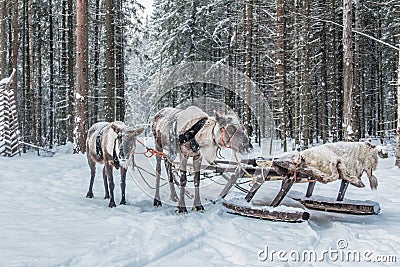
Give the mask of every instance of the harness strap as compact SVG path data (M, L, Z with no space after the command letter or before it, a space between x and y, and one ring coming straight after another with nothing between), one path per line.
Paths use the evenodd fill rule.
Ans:
M232 148L231 146L231 142L235 135L236 135L238 131L236 128L236 131L231 135L233 136L229 136L226 129L225 128L224 126L222 129L221 127L221 145L225 148ZM226 134L229 138L227 142L225 140L225 136Z
M104 126L100 129L100 130L97 136L96 137L96 153L98 157L102 160L104 156L103 153L101 145L103 132L106 127L110 125L108 124Z
M117 137L114 141L113 156L114 167L118 170L120 166L120 165L117 153L116 152L116 142L118 138Z
M197 152L199 149L199 145L195 139L195 135L200 131L208 119L207 117L201 119L197 122L189 129L184 133L179 135L179 142L181 145L189 141L190 142L190 146L193 151L193 152Z

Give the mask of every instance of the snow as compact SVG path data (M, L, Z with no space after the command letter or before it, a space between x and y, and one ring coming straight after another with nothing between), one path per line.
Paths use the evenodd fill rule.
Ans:
M294 224L253 219L226 213L220 202L209 204L202 200L206 210L203 214L190 211L185 215L176 215L174 206L166 205L160 208L153 208L152 189L142 190L138 183L138 171L134 172L136 181L128 175L127 180L127 205L108 208L108 200L103 199L104 192L100 166L98 166L94 189L95 199L85 199L89 183L89 169L84 155L72 155L70 144L65 147L57 148L55 157L38 157L33 154L0 159L0 185L3 203L0 207L0 266L211 266L328 266L364 266L367 259L355 262L325 257L323 263L316 261L300 261L286 257L282 259L268 257L262 262L263 251L303 252L309 250L315 251L319 255L326 250L372 252L372 256L395 255L399 262L400 239L399 226L400 216L398 210L400 196L396 190L400 185L400 170L394 166L394 158L381 159L375 174L379 181L378 191L349 186L346 196L352 199L371 200L380 203L381 211L380 215L360 216L307 210L312 214L308 222ZM270 201L279 189L280 181L268 183L261 187L254 200L258 204ZM317 184L313 195L336 197L340 181L325 185ZM151 172L154 165L154 158L147 159L141 155L136 155L136 162ZM205 187L201 188L202 197L214 197L212 188L217 185L201 181ZM296 184L291 188L293 193L306 191L307 184ZM395 266L395 263L368 262L368 266ZM235 190L228 194L228 198L244 197L243 193ZM166 186L161 188L163 201L170 193ZM291 206L293 200L285 199L281 206ZM120 199L119 186L115 187L116 202ZM346 249L339 249L338 244L347 244ZM115 181L118 186L119 174L115 172ZM193 202L187 198L186 202L189 208Z
M11 79L9 78L4 78L0 80L0 86L3 85L5 85L9 83Z

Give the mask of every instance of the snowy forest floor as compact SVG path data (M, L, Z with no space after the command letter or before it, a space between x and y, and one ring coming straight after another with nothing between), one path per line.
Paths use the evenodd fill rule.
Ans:
M89 182L89 171L85 155L73 155L62 150L53 157L40 157L30 154L0 160L0 185L3 203L0 207L0 266L213 266L313 266L394 266L399 263L378 263L378 256L394 255L399 262L400 239L399 220L400 195L397 190L400 186L400 170L394 166L394 158L381 159L375 175L379 181L378 191L371 191L368 187L361 189L350 186L346 196L351 199L376 201L380 203L381 211L380 215L362 216L310 211L311 217L308 222L294 224L254 219L228 214L220 203L205 205L205 213L190 212L186 215L176 215L174 205L165 205L159 209L153 208L153 197L145 192L127 175L127 205L120 205L112 209L108 208L108 200L103 200L104 192L100 165L98 165L94 189L95 199L85 198ZM317 184L313 194L335 198L341 181L337 181L327 185ZM275 196L281 182L269 182L262 186L255 199L262 200ZM314 250L318 258L309 260L302 258L295 259L295 252L301 253ZM116 202L120 201L119 173L115 172ZM305 192L307 184L293 185L292 191ZM151 171L153 167L138 155L136 160ZM233 191L227 197L244 197L244 193ZM362 256L359 260L347 255L356 251ZM259 258L268 254L259 252L267 248L269 257L263 262ZM271 254L274 250L287 252L279 259L277 254ZM167 199L169 188L164 186L162 198ZM204 188L204 197L212 186ZM187 206L191 208L192 200L187 200ZM338 251L330 256L329 251ZM337 247L346 244L344 249ZM365 175L362 180L367 183Z

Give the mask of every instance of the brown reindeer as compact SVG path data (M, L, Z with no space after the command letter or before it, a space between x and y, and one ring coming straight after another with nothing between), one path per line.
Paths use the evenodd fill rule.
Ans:
M105 122L99 122L95 124L89 129L86 144L86 151L88 163L91 171L89 190L86 196L88 198L93 198L93 186L96 169L96 163L104 164L103 171L103 176L105 192L105 199L110 199L109 207L116 207L114 199L114 191L113 170L114 166L117 169L121 168L121 192L122 196L120 204L126 204L125 195L127 165L127 161L134 152L136 147L136 137L143 132L144 128L136 129L130 128L120 121L116 121L111 123Z
M226 115L221 112L216 112L215 117L210 117L198 107L190 106L184 110L173 108L165 108L159 111L154 117L152 123L152 129L155 140L156 150L161 151L165 150L169 151L169 157L173 159L177 153L180 157L180 193L178 205L178 213L187 212L184 197L185 188L187 181L186 171L188 158L193 157L195 196L193 206L193 210L200 211L205 209L201 203L199 191L201 162L203 157L210 163L214 162L218 148L229 148L242 154L247 153L250 147L250 143L243 126L234 112L228 112ZM156 175L156 190L154 200L154 207L162 206L159 192L160 184L161 162L161 157L157 156ZM168 175L172 200L176 201L178 198L174 187L171 163L166 159L165 164Z

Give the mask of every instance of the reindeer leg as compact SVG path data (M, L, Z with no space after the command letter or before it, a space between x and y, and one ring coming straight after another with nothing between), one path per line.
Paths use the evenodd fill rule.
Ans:
M365 187L364 183L361 180L361 179L355 176L351 176L346 173L348 171L346 171L347 169L344 163L340 162L339 162L337 166L338 171L341 178L349 182L353 185L360 188Z
M125 205L126 203L125 195L126 181L126 177L127 169L123 167L122 166L120 171L121 175L121 181L120 185L121 189L121 198L120 205Z
M105 169L106 167L106 174L108 179L108 183L110 195L110 199L109 206L111 208L116 207L116 205L114 199L114 189L115 185L113 179L113 166L106 164Z
M185 158L182 154L181 157L181 163L180 167L181 167L180 173L181 171L180 182L180 195L178 205L178 213L187 213L187 211L185 203L185 189L187 181L187 174L186 170L187 164L187 158Z
M106 166L104 165L103 169L102 173L103 171L103 181L104 185L105 193L104 199L110 199L108 184L106 170Z
M161 207L162 205L162 204L159 193L160 189L160 185L161 167L161 158L160 156L156 156L156 190L154 198L153 205L155 207ZM158 151L160 151L159 149Z
M176 192L175 187L173 174L172 169L172 164L168 161L166 159L165 164L165 166L166 168L169 181L170 191L170 199L175 202L178 202L179 200L179 199Z
M94 197L93 192L93 187L95 175L96 169L96 164L94 160L88 159L88 163L91 171L91 176L90 180L89 189L86 195L86 198L92 198Z
M192 210L198 211L202 211L205 209L204 208L201 203L199 188L200 184L200 169L202 158L200 155L198 155L194 157L193 156L194 174L194 180L195 192L195 196Z

